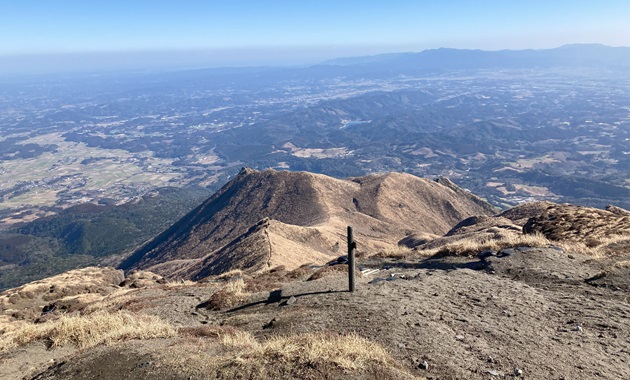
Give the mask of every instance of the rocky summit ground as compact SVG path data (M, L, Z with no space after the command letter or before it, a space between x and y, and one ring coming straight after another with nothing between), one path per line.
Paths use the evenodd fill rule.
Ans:
M0 360L4 379L136 379L155 378L174 379L255 378L361 379L366 378L392 379L409 378L444 379L630 379L630 253L597 259L555 248L512 247L490 255L381 258L373 257L358 260L363 273L358 279L356 293L347 292L346 265L338 265L289 271L279 268L269 273L249 277L238 272L196 283L165 283L157 276L138 271L113 291L96 284L97 294L72 303L66 301L66 314L81 314L84 318L104 314L112 316L126 314L147 317L154 330L88 341L60 313L35 326L55 325L53 329L30 340L31 330L19 331L33 315L26 313L4 320ZM23 335L9 342L12 326ZM92 331L99 323L91 320ZM110 272L102 281L110 281ZM5 313L11 305L4 303Z

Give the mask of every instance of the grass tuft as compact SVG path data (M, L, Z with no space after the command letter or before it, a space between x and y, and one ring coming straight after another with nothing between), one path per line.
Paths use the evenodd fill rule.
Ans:
M181 343L176 349L186 353L167 356L165 360L190 375L204 375L215 378L256 378L260 379L289 378L311 378L314 374L329 373L334 374L349 373L360 374L371 373L387 374L384 378L410 379L415 377L404 370L383 347L354 333L345 334L327 333L312 333L274 337L268 340L259 341L250 333L238 330L225 332L219 337L218 344L214 342L190 341L188 347ZM176 358L185 357L185 362Z
M397 246L387 249L381 251L374 255L375 257L384 258L388 258L403 259L409 257L415 253L412 249L406 246L402 245L397 245Z
M72 344L80 348L87 348L102 344L108 344L119 341L131 339L145 339L174 336L177 331L169 324L164 322L157 317L130 313L126 311L119 311L115 313L98 312L88 315L62 316L57 320L41 324L34 324L25 322L13 324L12 328L0 334L0 352L2 352L37 341L43 341L53 348Z
M247 300L251 294L246 289L245 281L241 278L237 278L228 282L224 287L213 294L209 299L206 307L210 310L218 310L235 307Z
M348 271L348 265L344 264L340 264L336 265L331 265L320 268L311 275L306 281L312 281L320 279L326 277L334 275L347 275ZM363 276L359 270L355 269L355 277L359 278Z

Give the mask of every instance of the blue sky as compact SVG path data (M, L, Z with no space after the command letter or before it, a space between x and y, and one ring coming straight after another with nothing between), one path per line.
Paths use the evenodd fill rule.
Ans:
M0 56L51 55L74 53L115 54L154 51L204 51L219 61L257 64L273 57L297 63L335 57L398 51L418 51L429 48L446 47L490 49L550 48L569 43L602 43L615 46L630 46L630 1L599 0L547 0L410 1L392 0L386 1L302 0L214 1L80 0L0 0Z

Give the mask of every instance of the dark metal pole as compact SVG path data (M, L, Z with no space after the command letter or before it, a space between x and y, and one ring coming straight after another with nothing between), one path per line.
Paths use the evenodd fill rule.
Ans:
M349 225L347 229L348 251L348 265L349 287L349 292L355 292L355 254L356 244L353 237L353 228Z

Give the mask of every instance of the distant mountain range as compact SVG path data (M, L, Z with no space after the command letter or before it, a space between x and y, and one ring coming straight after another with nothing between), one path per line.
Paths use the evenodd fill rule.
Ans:
M342 58L326 61L321 65L330 66L360 66L365 68L384 69L444 70L463 69L502 69L546 68L558 66L567 67L609 67L615 69L630 68L630 47L614 47L598 44L572 44L552 49L502 50L494 51L443 48L426 50L416 53L398 53L359 57Z

